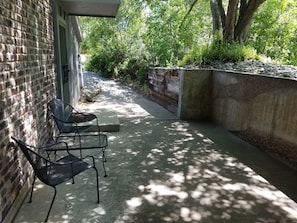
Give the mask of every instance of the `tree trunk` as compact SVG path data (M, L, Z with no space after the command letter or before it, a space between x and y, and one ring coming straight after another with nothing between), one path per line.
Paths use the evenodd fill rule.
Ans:
M237 11L238 3L239 0L229 0L229 2L226 19L225 20L225 26L223 35L224 39L224 41L228 41L226 42L232 41L234 40L234 36L235 24L237 15Z
M211 11L212 15L213 23L213 31L214 35L217 31L222 31L223 37L223 41L228 42L237 41L242 45L246 42L254 14L262 3L266 0L229 0L229 2L227 10L227 14L226 14L222 4L222 0L210 0ZM238 7L240 1L240 9Z
M221 30L223 25L222 24L222 20L223 22L225 20L220 18L223 16L223 17L225 16L225 12L222 13L219 6L220 1L222 5L222 1L220 0L210 0L210 4L212 16L213 30L213 34L217 33L216 32Z
M246 0L242 0L243 3L240 9L240 15L238 19L234 34L234 37L236 41L243 45L246 42L249 30L252 23L252 19L255 13L259 7L265 0L250 0L246 5Z

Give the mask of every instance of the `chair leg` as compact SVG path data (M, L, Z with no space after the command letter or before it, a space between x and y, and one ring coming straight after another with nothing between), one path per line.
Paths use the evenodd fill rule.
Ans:
M34 176L31 187L30 197L28 203L31 203L32 201L33 191L36 178L36 177L35 173Z
M107 177L107 173L105 167L105 162L102 162L104 173L104 177Z
M107 162L107 160L105 155L105 151L106 147L103 147L102 150L102 160L103 162Z
M82 153L82 149L78 150L80 151L80 158L83 158ZM80 146L80 148L81 148L81 147Z
M107 177L107 175L105 167L105 162L107 162L105 155L105 148L102 148L102 162L104 173L104 177Z
M95 158L93 156L89 156L92 158L93 166L91 167L95 170L96 174L96 184L97 198L97 203L101 202L100 201L99 196L99 176L98 171L95 165Z
M54 160L57 160L57 151L54 151Z
M78 132L77 134L79 139L80 147L81 148L82 147L81 138L80 134Z
M97 203L101 202L100 201L99 192L99 180L98 171L96 167L94 165L93 168L95 170L96 174L96 185L97 199Z
M82 148L81 137L79 133L77 133L79 139L79 143L80 147L78 148ZM79 149L80 153L80 158L84 157L82 155L82 149Z
M48 218L52 208L56 195L57 191L56 192L56 188L54 185L53 189L54 187L54 195L51 202L50 207L48 211L47 215L44 221L45 222L49 221L48 220Z

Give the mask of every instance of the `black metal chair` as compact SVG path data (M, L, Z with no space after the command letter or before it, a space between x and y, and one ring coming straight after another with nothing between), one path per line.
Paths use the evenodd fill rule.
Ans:
M95 114L89 113L85 113L77 111L74 107L60 99L52 99L48 104L48 109L49 113L54 120L58 129L59 133L57 137L54 137L54 141L58 142L61 138L66 137L73 137L75 141L78 137L79 145L67 142L69 145L69 149L75 150L79 150L82 155L82 150L86 149L101 148L102 152L103 169L106 177L107 176L105 168L106 157L105 156L105 151L108 145L107 135L100 132L99 120ZM95 137L97 142L96 145L88 146L84 144L82 138L84 137ZM89 142L89 138L87 139Z
M66 156L64 156L56 161L52 161L37 152L38 148L28 145L24 142L13 137L11 138L15 141L26 157L31 165L34 171L34 178L32 184L30 196L29 203L32 202L32 198L34 185L36 177L45 184L54 188L54 195L51 202L47 215L44 221L47 222L50 213L57 193L56 186L60 184L69 180L72 180L72 183L74 183L74 177L80 173L91 168L95 169L96 175L96 185L97 199L97 203L99 203L99 180L98 173L97 169L95 165L95 161L93 156L88 156L84 158L79 158L75 156L68 151ZM87 158L92 158L92 165L83 160L85 160Z
M60 99L52 99L48 104L48 110L53 118L57 126L59 131L59 135L73 133L79 136L80 133L89 131L90 130L96 128L95 132L100 132L99 120L98 119L96 115L91 113L85 113L77 111L73 106L65 102ZM88 121L95 121L94 125L82 125L80 124Z

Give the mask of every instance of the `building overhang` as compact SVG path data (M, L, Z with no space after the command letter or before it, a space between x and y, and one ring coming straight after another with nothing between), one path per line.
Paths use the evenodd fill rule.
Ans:
M116 17L120 4L120 0L60 0L59 2L62 7L69 15L80 16L84 16L103 17Z

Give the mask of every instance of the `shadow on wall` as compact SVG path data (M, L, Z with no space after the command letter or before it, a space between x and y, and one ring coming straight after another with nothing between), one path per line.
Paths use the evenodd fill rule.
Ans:
M52 16L51 4L47 1L26 1L17 1L19 2L6 1L1 9L2 17L7 15L4 20L0 22L4 27L1 31L3 31L3 42L5 50L1 52L6 60L2 61L5 66L1 69L0 74L3 78L4 84L0 88L1 93L0 114L1 154L0 158L1 168L0 188L1 190L0 221L4 219L8 221L14 210L13 203L17 203L16 198L22 199L21 188L26 185L27 180L31 176L32 171L24 160L24 156L17 150L11 149L10 136L14 136L24 140L29 143L37 144L45 140L47 136L49 127L47 117L46 106L47 100L55 95L55 69L54 60Z

